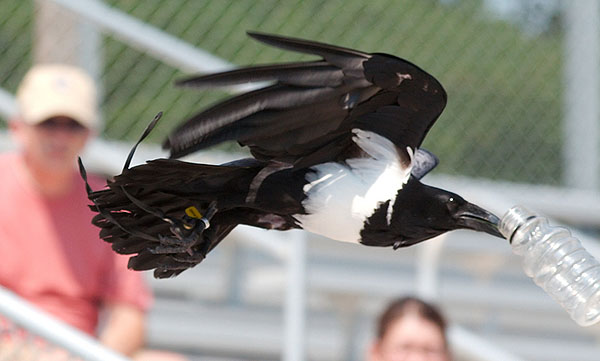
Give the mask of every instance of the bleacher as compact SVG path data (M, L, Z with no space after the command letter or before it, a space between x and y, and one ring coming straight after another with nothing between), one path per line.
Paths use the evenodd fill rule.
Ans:
M252 231L244 229L236 233L207 258L206 262L174 279L150 281L156 291L157 303L150 320L150 341L162 347L178 347L203 361L202 355L220 356L227 360L236 357L245 360L276 360L280 357L283 331L281 305L286 285L285 268L275 260L246 245L241 235ZM581 328L547 295L523 274L518 258L511 254L509 245L497 239L467 232L456 231L443 238L430 241L443 243L438 272L439 295L436 299L447 313L453 325L459 326L526 360L598 360L600 349L597 339L600 327ZM312 360L362 360L367 345L373 334L372 328L375 314L390 298L418 292L416 266L420 259L420 246L395 251L362 247L310 236L308 262L308 294L307 355Z

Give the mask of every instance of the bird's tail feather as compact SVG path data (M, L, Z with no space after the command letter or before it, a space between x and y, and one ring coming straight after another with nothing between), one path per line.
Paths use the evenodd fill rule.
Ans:
M160 278L173 276L198 263L237 225L221 221L218 213L236 206L236 198L241 202L247 191L247 184L240 180L251 179L255 171L252 167L234 166L222 166L188 163L176 160L160 159L128 169L107 183L108 188L96 191L89 189L88 197L93 203L91 209L99 213L93 218L92 223L101 228L99 237L112 244L113 249L118 253L136 255L130 258L129 267L138 270L156 269L155 276ZM81 172L85 180L85 169Z
M151 131L160 117L160 112L148 126L130 152L120 175L107 182L107 189L93 191L87 181L87 173L80 158L79 163L80 173L86 184L87 196L93 203L90 208L98 213L91 222L100 228L100 237L111 244L113 249L118 253L130 255L129 267L136 270L146 270L155 269L154 275L158 278L171 277L199 263L237 224L229 217L220 217L218 213L240 205L245 199L251 181L261 168L261 164L244 162L232 163L223 166L192 163L168 159L157 159L129 169L130 163L137 146Z

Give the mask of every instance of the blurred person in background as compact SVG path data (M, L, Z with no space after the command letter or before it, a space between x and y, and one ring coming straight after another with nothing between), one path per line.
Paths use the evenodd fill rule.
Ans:
M90 138L99 128L96 86L90 76L78 68L66 65L48 64L34 66L24 77L17 92L18 115L8 123L18 147L16 152L0 154L0 256L0 285L9 289L41 309L88 334L97 337L104 345L137 360L183 360L180 356L165 352L143 350L145 331L146 313L152 301L151 293L141 274L127 269L127 258L114 253L108 244L99 239L98 229L91 224L93 214L89 208L84 184L76 169L76 159ZM102 188L106 184L101 178L90 175L89 180L93 188ZM102 327L98 326L101 313L107 317L102 317Z
M446 322L441 312L434 306L422 300L412 297L405 297L392 301L379 316L376 327L376 337L368 351L368 361L451 361L451 356L446 335Z

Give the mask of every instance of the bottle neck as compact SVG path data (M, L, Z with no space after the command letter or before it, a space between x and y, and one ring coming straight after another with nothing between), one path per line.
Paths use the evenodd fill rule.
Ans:
M526 208L521 206L515 206L507 211L503 217L502 217L499 229L503 236L512 244L515 233L526 223L537 216L532 212Z

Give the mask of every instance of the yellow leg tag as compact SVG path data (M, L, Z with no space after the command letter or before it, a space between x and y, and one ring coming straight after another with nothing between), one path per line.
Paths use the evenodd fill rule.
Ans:
M192 218L200 219L202 218L202 214L198 211L196 207L192 206L191 206L187 208L186 207L185 212L188 216Z

